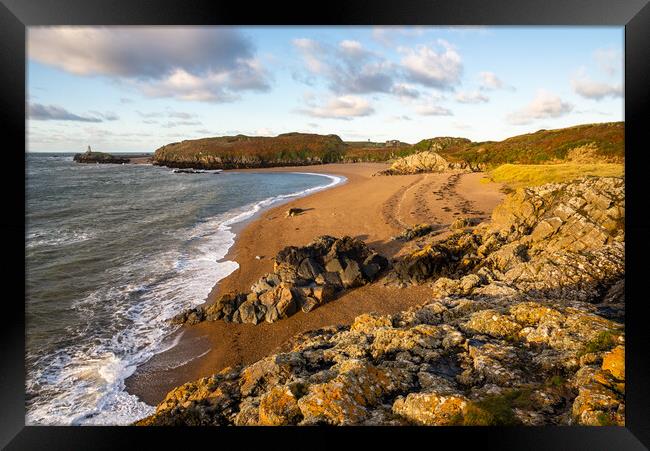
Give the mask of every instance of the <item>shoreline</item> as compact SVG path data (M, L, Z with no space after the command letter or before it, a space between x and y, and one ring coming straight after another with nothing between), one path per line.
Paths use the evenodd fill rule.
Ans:
M371 247L390 258L397 255L405 244L391 239L406 227L422 222L447 225L460 216L487 217L503 197L498 184L480 184L481 172L454 176L450 173L371 177L374 173L389 166L382 163L346 163L296 167L232 170L227 172L306 172L317 174L344 176L347 180L332 187L274 205L231 227L236 239L223 259L238 262L239 268L215 284L205 302L212 303L219 295L231 291L247 291L253 282L272 269L272 257L286 245L305 245L317 236L325 234L336 236L350 235L363 240ZM232 324L221 321L181 327L170 339L178 339L178 345L153 357L125 381L127 393L136 395L147 404L155 405L174 387L215 373L225 367L251 363L267 355L297 333L329 325L349 323L358 314L373 311L383 314L392 313L421 303L429 293L428 287L415 287L404 290L372 284L347 292L338 299L307 314L300 312L287 319L271 324ZM286 219L284 211L292 207L306 208L305 214Z

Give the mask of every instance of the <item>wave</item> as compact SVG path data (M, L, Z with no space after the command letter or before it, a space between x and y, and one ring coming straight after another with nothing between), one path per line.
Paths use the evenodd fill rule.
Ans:
M50 246L63 246L73 244L91 239L96 235L89 231L72 231L50 230L43 230L31 232L26 236L26 247L31 249L32 248Z
M345 180L344 177L320 174L300 173L330 178L330 183L292 193L274 196L207 219L187 229L178 232L183 242L183 251L167 251L120 269L109 287L99 288L89 295L73 304L73 309L88 322L83 330L77 332L81 342L38 358L35 367L39 369L27 379L27 394L38 394L30 399L26 419L26 424L67 425L118 425L129 424L154 412L154 407L148 405L126 391L125 381L141 365L155 355L170 349L179 342L181 334L176 335L170 344L169 339L179 328L167 321L181 311L203 303L216 283L240 267L235 261L223 260L236 239L230 227L252 217L269 206L335 186ZM111 314L111 324L119 324L112 335L88 340L86 333ZM129 275L148 270L147 279L135 283L127 283ZM209 350L175 366L179 367L209 352Z

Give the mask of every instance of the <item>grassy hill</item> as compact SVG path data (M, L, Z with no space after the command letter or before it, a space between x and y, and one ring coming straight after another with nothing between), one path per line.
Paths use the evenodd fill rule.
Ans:
M241 135L189 140L166 145L155 151L154 163L174 167L190 167L208 169L227 169L253 167L292 166L338 162L385 162L426 150L437 152L449 161L465 161L474 165L481 163L493 168L505 163L532 164L569 162L590 163L622 163L624 159L624 122L583 125L555 130L540 130L534 133L515 136L499 142L473 142L466 138L452 137L439 137L423 140L413 145L396 141L387 143L367 142L343 142L339 136L298 133L288 133L272 137L253 137Z
M622 163L624 159L624 122L619 122L607 123L589 124L554 130L540 130L533 133L515 136L499 142L463 143L459 141L451 144L440 150L441 155L471 162L495 165L507 163L530 164L548 163L566 160L572 150L578 149L578 155L582 149L591 154L594 161L613 163Z
M166 145L156 150L154 156L154 163L174 167L190 167L206 169L229 169L240 168L319 164L340 161L343 157L346 146L338 135L324 135L297 133L288 133L272 137L253 137L242 135L218 137L183 141Z

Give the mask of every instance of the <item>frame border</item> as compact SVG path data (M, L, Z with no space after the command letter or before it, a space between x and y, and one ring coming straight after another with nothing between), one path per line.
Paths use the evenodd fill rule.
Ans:
M25 193L24 178L13 167L26 164L17 149L26 145L25 120L26 27L44 25L351 25L594 25L625 26L625 72L626 194L628 205L626 224L626 364L627 368L626 427L603 427L423 428L372 428L373 441L379 442L406 431L411 439L430 439L446 438L465 444L469 440L481 446L532 449L648 449L650 442L648 364L649 332L643 313L643 279L649 253L650 224L643 221L644 194L642 190L648 158L649 129L645 123L650 99L650 60L648 56L650 21L649 0L630 0L615 2L607 0L490 0L489 4L476 0L378 0L330 1L312 15L307 8L315 4L299 6L267 2L254 5L198 0L179 2L172 0L44 0L2 0L0 7L0 88L2 92L1 123L13 146L7 146L5 152L10 164L7 177L2 178L8 212L0 219L0 229L5 237L24 233ZM4 365L0 377L0 445L9 449L60 449L134 447L136 443L151 446L151 428L117 427L49 427L25 426L24 304L14 297L6 297L5 305L14 310L1 329L0 356ZM10 255L1 260L0 273L14 290L24 298L25 285L18 282L25 269L25 254L18 240L8 240L12 246ZM179 434L175 428L157 428L155 436L168 445L174 442L187 446L188 440L215 438L213 433L250 437L245 428L210 430L195 427L189 435ZM305 428L291 430L300 439L304 433L326 434L331 438L367 430L363 428L324 429ZM266 442L281 433L282 429L256 428L257 436Z

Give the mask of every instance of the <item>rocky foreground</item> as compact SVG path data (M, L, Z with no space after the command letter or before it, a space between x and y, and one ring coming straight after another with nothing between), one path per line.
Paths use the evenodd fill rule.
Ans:
M583 425L623 425L625 421L624 236L624 182L622 178L595 178L518 190L493 212L491 221L473 227L471 221L455 224L455 230L442 241L424 232L405 244L413 248L382 277L383 283L399 284L407 291L410 284L430 284L432 296L420 306L394 315L363 314L351 324L327 327L297 335L274 354L246 367L227 368L212 376L177 387L158 406L155 414L136 423L142 425L510 425L578 424Z

